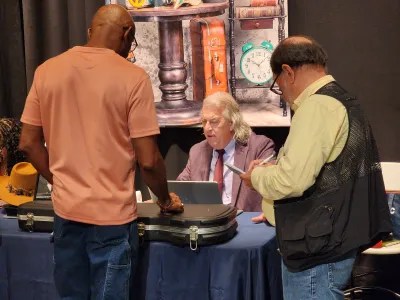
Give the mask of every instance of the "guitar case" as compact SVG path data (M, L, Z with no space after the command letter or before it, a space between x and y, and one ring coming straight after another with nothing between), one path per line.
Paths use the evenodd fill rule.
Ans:
M237 224L236 220L237 208L221 204L185 204L185 210L182 214L170 215L166 215L160 214L160 210L157 204L149 203L138 203L138 224L139 238L143 241L153 241L153 240L169 242L181 246L190 246L191 250L196 250L200 246L221 243L230 240L236 234Z
M53 208L52 201L46 200L33 200L35 201L25 203L17 207L17 216L19 227L22 231L37 232L53 232L54 216L54 212Z
M138 230L140 241L163 241L172 243L181 246L190 246L191 250L196 250L198 246L215 244L224 242L230 240L236 234L237 224L236 217L237 213L237 209L233 207L221 204L185 204L185 211L181 214L161 214L158 205L154 203L137 203L138 215ZM20 205L17 209L17 218L20 229L24 231L37 232L53 232L54 212L52 202L44 200L36 200Z

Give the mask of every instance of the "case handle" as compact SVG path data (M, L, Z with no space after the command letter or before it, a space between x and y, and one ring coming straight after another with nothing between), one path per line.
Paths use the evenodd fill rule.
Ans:
M33 232L34 222L34 213L30 212L28 214L27 212L26 228L29 232Z
M144 239L145 231L145 224L142 222L138 222L137 226L138 228L139 244L142 245L143 245L145 238Z
M194 251L197 250L198 231L198 227L196 226L191 226L189 227L190 243L190 249Z

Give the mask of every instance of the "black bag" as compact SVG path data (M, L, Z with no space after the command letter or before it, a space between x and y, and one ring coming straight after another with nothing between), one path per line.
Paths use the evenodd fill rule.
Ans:
M36 200L20 205L17 209L17 216L19 228L25 231L34 232L53 232L54 212L52 202L47 200Z
M237 225L236 218L237 210L233 207L221 204L185 204L185 210L182 214L172 215L166 215L160 214L160 210L157 204L147 203L138 203L138 226L139 238L143 240L152 240L165 241L182 246L189 245L192 250L196 250L199 245L207 245L221 243L230 240L236 233Z

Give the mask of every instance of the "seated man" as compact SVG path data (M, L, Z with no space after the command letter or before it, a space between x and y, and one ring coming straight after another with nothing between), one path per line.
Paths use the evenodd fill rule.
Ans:
M206 140L196 144L190 149L188 162L185 168L176 180L211 181L217 181L220 187L224 204L229 204L245 211L262 211L261 204L261 195L254 190L249 188L243 183L239 176L223 165L223 171L220 178L224 180L220 181L218 177L218 159L220 150L225 150L222 155L223 163L229 163L243 170L247 170L251 161L258 159L264 159L274 154L274 144L272 140L264 136L257 135L253 133L250 127L243 119L239 110L239 106L230 94L223 92L217 92L204 99L201 114L203 130Z
M15 164L24 160L24 156L21 151L18 150L19 139L21 130L21 123L15 119L9 118L0 118L0 176L10 175L11 170L14 165Z
M10 175L12 168L15 164L24 160L24 156L18 149L19 140L21 129L21 123L18 121L11 118L0 118L0 176L6 176ZM0 208L5 204L0 198Z

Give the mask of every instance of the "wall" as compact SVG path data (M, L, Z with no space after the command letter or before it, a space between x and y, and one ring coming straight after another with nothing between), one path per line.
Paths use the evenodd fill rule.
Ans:
M373 1L369 0L337 0L333 1L325 0L289 0L289 34L306 34L314 37L327 49L329 56L329 69L331 74L347 89L358 97L372 126L378 145L382 161L400 161L400 98L397 90L400 84L400 1L386 0Z

